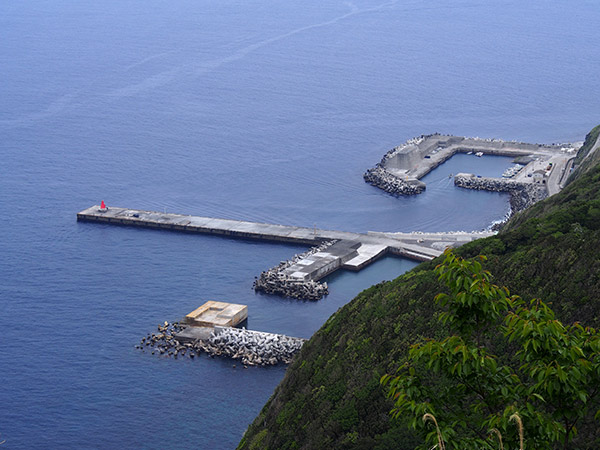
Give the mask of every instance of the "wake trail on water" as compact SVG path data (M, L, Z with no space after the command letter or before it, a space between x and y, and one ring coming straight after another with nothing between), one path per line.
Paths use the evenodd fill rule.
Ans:
M74 103L81 90L65 94L52 102L46 109L26 115L26 116L14 119L4 119L0 120L0 126L10 129L22 126L28 126L33 125L38 122L45 119L50 118L58 114Z
M397 4L398 0L394 0L371 8L363 9L358 9L353 3L346 3L350 8L350 12L344 14L327 21L301 27L268 39L247 46L239 50L228 56L203 63L198 66L190 68L183 67L166 71L148 78L139 83L128 86L112 91L109 95L114 98L120 98L135 95L146 90L159 87L175 79L179 74L189 71L192 76L196 78L218 69L223 66L242 59L251 53L259 49L300 33L332 25L350 17L361 14L375 12Z
M196 78L218 69L225 65L242 59L254 51L303 32L333 25L350 17L367 13L377 12L396 5L399 0L394 0L370 8L360 9L354 4L350 2L343 2L351 11L327 21L301 27L288 32L245 47L226 57L203 63L196 67L183 66L164 71L146 78L138 83L115 89L101 97L107 97L112 101L136 95L142 92L155 89L163 86L183 75L191 75ZM8 129L33 125L42 120L50 118L74 106L76 100L83 88L74 92L65 94L41 111L29 114L21 118L5 120L0 120L0 125ZM174 52L174 50L152 55L126 67L123 71L127 72L150 61ZM411 7L410 10L416 11L430 9L422 7ZM85 101L76 104L90 104L89 97ZM474 7L475 5L465 5Z
M134 68L141 66L151 61L173 53L176 51L174 50L170 50L170 51L158 53L145 58L140 61L136 62L124 68L125 72L127 72Z
M375 12L397 4L399 0L395 0L370 8L360 9L352 3L345 2L351 11L327 21L301 27L274 37L247 46L233 53L232 55L203 63L196 67L184 66L173 68L148 77L137 83L115 89L104 95L112 101L136 95L142 92L155 89L163 86L183 75L187 74L196 78L218 69L225 65L242 59L254 51L300 33L332 25L350 17L361 14ZM16 119L0 120L0 125L8 129L33 125L38 122L55 116L74 105L76 99L83 89L68 93L60 97L43 110ZM125 67L124 71L127 72L134 68L173 52L174 50L149 56L135 63ZM89 104L89 97L85 102Z

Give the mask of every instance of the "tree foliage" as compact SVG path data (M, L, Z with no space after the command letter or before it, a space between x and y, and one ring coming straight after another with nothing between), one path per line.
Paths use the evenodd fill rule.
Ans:
M394 402L385 396L379 382L381 375L392 372L408 358L411 345L427 337L442 340L449 335L448 326L438 321L441 308L431 300L440 292L451 293L438 279L433 269L444 257L422 264L394 280L372 286L336 312L304 346L286 372L281 384L248 429L238 449L260 448L267 450L293 449L388 450L413 450L424 441L414 430L391 418L388 414ZM456 249L456 254L469 259L485 253L487 261L476 260L494 275L495 283L504 286L526 298L543 298L563 324L578 322L600 328L600 167L596 157L599 152L586 159L580 170L574 171L571 182L565 189L512 218L498 235L470 242ZM569 444L573 449L588 450L600 448L600 426L589 412L585 421L576 423L577 434ZM486 347L503 364L519 365L517 341L511 342L496 329L497 338ZM590 412L597 408L591 397L587 402ZM585 143L596 142L591 134Z
M494 449L489 430L498 429L507 443L518 443L517 429L509 420L516 412L522 419L526 438L525 449L545 449L555 447L569 448L569 443L591 408L596 409L600 384L600 334L596 329L576 324L566 326L556 319L550 307L540 300L525 301L491 282L491 275L478 260L465 260L446 250L444 262L434 269L450 292L436 295L435 301L444 308L438 319L449 328L449 333L444 339L427 339L412 346L407 361L398 369L397 376L384 375L380 381L388 387L388 395L395 401L391 414L422 434L424 441L422 448L430 448L438 439L437 430L431 430L421 418L427 413L437 417L443 439L451 449ZM503 349L502 357L497 356L490 348Z

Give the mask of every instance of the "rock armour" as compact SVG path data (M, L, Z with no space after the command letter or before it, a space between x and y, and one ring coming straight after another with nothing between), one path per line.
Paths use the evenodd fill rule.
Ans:
M224 328L215 330L207 342L200 341L196 345L204 351L212 355L225 356L240 360L244 365L274 365L280 363L289 364L295 353L299 351L304 343L303 339L274 334L235 328Z
M410 184L392 174L379 165L367 170L363 176L365 181L393 195L415 195L421 193L425 188L423 184L416 185Z
M454 184L459 187L478 190L485 190L497 192L506 192L510 193L510 203L512 213L519 212L526 209L537 202L547 197L547 190L544 185L529 183L521 183L516 181L496 178L492 178L456 175L454 179Z
M203 353L213 356L223 356L240 360L245 365L257 365L261 366L274 365L280 363L289 364L295 353L299 351L305 341L304 339L275 334L228 327L217 327L205 341L201 340L182 343L174 336L185 327L176 322L172 324L166 323L158 326L158 333L152 333L142 339L137 349L176 359L182 357L196 358Z
M306 252L295 256L290 260L282 262L277 266L261 273L259 277L254 283L254 289L257 291L293 298L304 300L311 300L316 301L328 294L328 288L327 283L310 280L305 280L293 277L284 271L299 261L311 255L324 250L337 241L332 240L312 248Z

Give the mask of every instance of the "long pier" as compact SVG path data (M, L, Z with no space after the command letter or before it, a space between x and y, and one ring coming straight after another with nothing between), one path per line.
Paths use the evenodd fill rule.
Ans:
M492 232L454 233L359 233L224 219L114 207L104 208L96 205L77 213L77 220L127 226L142 227L173 231L214 235L235 238L259 240L315 246L328 242L333 243L322 250L309 252L286 266L281 272L289 280L301 282L317 281L340 268L357 271L388 253L419 261L430 260L440 255L446 247L454 247L478 238L490 236Z

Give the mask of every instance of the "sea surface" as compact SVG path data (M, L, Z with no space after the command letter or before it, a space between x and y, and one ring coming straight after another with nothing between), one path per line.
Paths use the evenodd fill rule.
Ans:
M426 177L427 191L417 197L395 198L363 182L362 174L388 150L412 137L433 132L547 143L581 140L599 120L600 10L596 1L454 1L209 0L4 0L0 4L0 435L3 449L233 448L284 375L285 366L245 369L229 360L205 358L172 360L140 352L133 347L160 322L177 320L210 298L249 305L249 328L308 338L338 309L371 284L396 277L416 263L390 256L358 273L339 272L328 278L331 294L319 302L304 302L253 293L252 281L260 272L306 248L75 222L77 212L102 201L115 206L352 231L481 230L508 213L507 195L455 189L449 174L465 171L496 176L511 164L508 158L456 156Z

